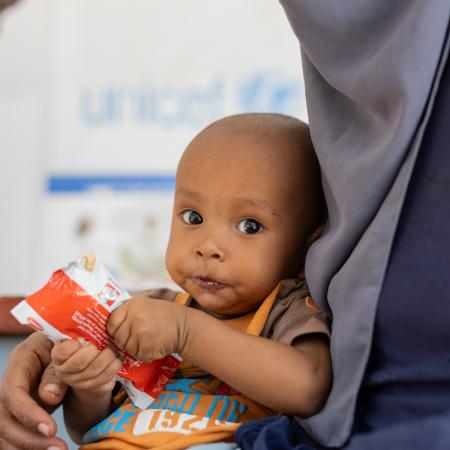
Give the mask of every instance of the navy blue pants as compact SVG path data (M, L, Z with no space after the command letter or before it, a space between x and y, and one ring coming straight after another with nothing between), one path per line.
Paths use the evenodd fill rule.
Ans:
M450 63L447 63L403 206L378 306L372 352L358 399L354 430L345 450L429 450L448 450L450 446ZM309 439L295 420L287 417L275 417L245 424L238 430L237 440L243 450L280 450L284 449L309 450L322 448Z

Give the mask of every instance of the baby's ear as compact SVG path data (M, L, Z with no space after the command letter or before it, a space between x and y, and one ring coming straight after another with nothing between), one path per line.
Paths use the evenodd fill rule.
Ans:
M321 224L307 237L305 246L306 250L307 251L312 244L318 239L319 239L323 231L325 225ZM304 264L298 273L298 278L302 279L303 281L305 278L305 267Z

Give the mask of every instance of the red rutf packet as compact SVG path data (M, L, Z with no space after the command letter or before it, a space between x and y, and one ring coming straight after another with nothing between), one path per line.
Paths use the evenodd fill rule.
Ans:
M122 288L103 265L92 254L71 263L66 268L55 271L44 287L28 297L16 306L10 313L21 323L29 325L36 330L43 333L55 342L71 338L75 338L85 343L93 343L100 351L108 346L119 353L124 362L116 378L121 383L134 404L143 409L147 408L157 397L179 366L182 357L176 354L169 355L162 359L144 363L118 348L106 331L106 324L109 316L113 310L132 297Z

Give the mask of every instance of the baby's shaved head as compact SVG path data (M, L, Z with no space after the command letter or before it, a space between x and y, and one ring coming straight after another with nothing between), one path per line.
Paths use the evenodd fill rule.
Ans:
M298 119L281 114L259 113L245 113L227 117L214 122L199 133L191 142L184 153L179 165L179 170L185 168L191 162L203 160L202 170L208 171L229 170L229 183L238 183L243 177L249 184L265 183L271 190L279 189L280 195L279 204L280 208L289 207L300 224L298 230L305 239L324 221L325 210L320 178L320 169L310 137L308 125Z
M310 139L308 126L297 119L277 114L252 113L235 115L215 122L199 133L189 144L180 161L177 172L171 232L166 256L167 268L174 281L190 293L206 310L224 314L244 313L255 309L274 288L280 280L299 276L303 268L310 235L324 222L324 208L319 167ZM212 279L220 283L221 288L213 291L196 284L195 279Z
M309 139L309 128L307 124L293 117L281 114L269 113L244 113L230 116L220 119L206 127L200 134L207 132L212 129L228 128L236 132L249 133L257 135L264 138L273 138L277 139L284 136L285 138L293 137L293 133L300 132L300 135Z

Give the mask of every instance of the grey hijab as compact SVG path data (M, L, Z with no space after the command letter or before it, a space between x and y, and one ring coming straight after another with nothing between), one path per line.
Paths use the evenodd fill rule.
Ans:
M400 210L447 55L450 1L444 0L280 0L301 46L308 112L312 137L321 166L323 184L329 211L329 220L322 238L309 250L306 266L307 280L316 302L332 315L333 323L331 344L334 375L332 391L322 412L301 422L305 429L323 445L340 447L348 438L352 427L356 398L366 366L370 349L377 303Z

